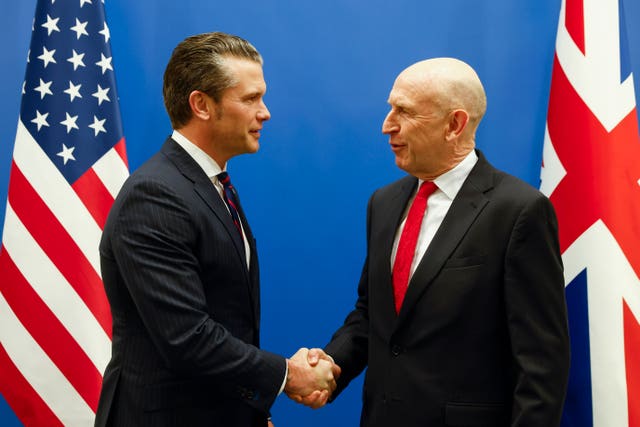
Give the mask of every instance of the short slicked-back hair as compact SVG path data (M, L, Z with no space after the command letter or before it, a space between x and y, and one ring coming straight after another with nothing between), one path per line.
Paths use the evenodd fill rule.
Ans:
M178 129L187 124L193 114L189 104L189 95L195 90L201 91L212 97L215 101L219 102L223 91L236 84L224 61L225 57L233 57L253 61L262 65L262 57L253 45L240 37L219 32L213 32L195 35L187 38L177 45L172 54L164 73L163 86L163 95L165 106L174 129Z

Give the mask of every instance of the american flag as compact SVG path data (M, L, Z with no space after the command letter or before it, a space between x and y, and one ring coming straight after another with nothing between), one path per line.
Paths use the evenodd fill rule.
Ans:
M11 170L0 260L0 391L21 422L27 425L92 425L98 400L103 371L109 359L111 340L111 317L100 275L98 244L107 213L128 172L110 45L110 32L105 20L104 6L102 0L40 0L36 7Z
M619 0L562 0L552 78L543 161L541 190L551 198L559 218L560 243L563 254L572 354L569 386L562 426L581 427L640 427L640 141L633 78L630 68L623 5Z

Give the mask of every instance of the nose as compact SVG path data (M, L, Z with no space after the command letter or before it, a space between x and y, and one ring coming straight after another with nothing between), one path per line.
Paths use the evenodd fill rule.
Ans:
M261 101L261 105L257 113L257 116L258 120L262 121L266 121L270 119L271 115L264 101Z
M382 133L385 134L390 134L398 131L399 128L396 122L394 117L393 110L391 110L387 115L384 120L382 126Z

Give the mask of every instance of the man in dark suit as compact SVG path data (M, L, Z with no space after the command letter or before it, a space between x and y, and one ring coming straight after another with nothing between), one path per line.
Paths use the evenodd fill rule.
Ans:
M316 405L322 404L335 387L333 373L337 368L328 363L314 367L307 365L307 349L301 349L290 359L259 349L260 291L256 242L226 171L227 161L239 154L257 152L262 124L271 117L262 99L266 89L262 69L262 58L252 45L238 37L216 32L188 37L176 47L166 68L163 88L164 102L175 131L158 152L127 180L110 211L100 246L102 274L113 317L112 357L106 369L96 419L96 426L203 426L252 427L272 425L268 419L269 409L281 390L295 397L311 396Z
M390 110L381 130L388 135L397 166L411 175L376 191L369 200L367 224L368 248L355 307L324 350L343 368L336 395L366 367L361 425L369 427L502 426L554 427L560 423L569 367L569 348L562 262L558 244L556 217L550 201L530 185L491 166L480 151L475 150L475 131L486 109L486 95L477 74L466 63L450 58L437 58L413 64L397 77L388 99ZM311 351L310 361L328 357L319 350Z

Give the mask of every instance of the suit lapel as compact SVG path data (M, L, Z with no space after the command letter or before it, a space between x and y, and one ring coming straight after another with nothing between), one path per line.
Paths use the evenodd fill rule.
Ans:
M256 330L259 330L260 316L260 301L259 278L259 269L256 243L243 209L239 196L234 187L235 198L236 196L238 214L242 223L243 230L246 236L249 246L251 255L250 258L250 267L248 273L250 277L249 281L251 294L254 305L254 320ZM259 341L254 344L259 345ZM243 260L244 258L244 251L243 253Z
M194 184L194 190L224 226L231 238L238 256L241 257L246 270L246 258L244 250L244 244L222 199L218 193L210 179L185 150L169 137L162 148L162 151L176 166L181 173ZM247 279L249 279L248 271L245 271Z
M397 327L406 319L418 300L433 282L434 279L480 213L489 201L486 192L493 187L493 170L481 153L477 151L479 159L462 186L432 241L412 277L398 318Z

